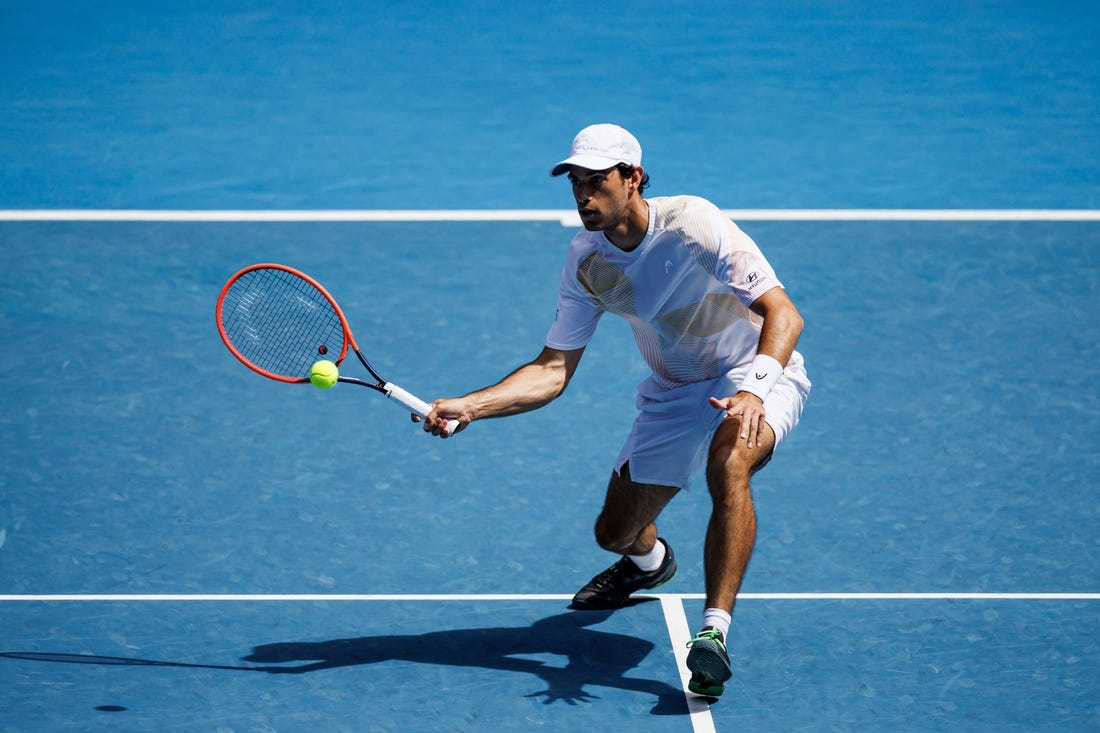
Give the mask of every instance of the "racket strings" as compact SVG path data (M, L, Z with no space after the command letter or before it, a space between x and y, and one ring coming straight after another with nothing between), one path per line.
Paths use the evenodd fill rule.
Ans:
M307 378L312 364L320 359L338 360L344 350L345 332L339 313L326 297L310 283L292 273L276 268L259 268L245 273L232 283L224 297L221 313L223 328L228 339L241 356L262 370L285 377Z

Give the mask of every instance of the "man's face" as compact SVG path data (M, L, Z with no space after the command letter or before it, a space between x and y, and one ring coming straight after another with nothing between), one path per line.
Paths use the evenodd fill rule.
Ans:
M624 179L617 167L598 171L572 166L568 175L582 223L588 231L606 231L616 228L627 219L630 192L629 179Z

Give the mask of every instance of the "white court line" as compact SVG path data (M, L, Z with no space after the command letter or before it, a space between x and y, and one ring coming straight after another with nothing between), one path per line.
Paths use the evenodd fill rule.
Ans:
M1015 592L1000 593L994 592L855 592L841 593L818 592L816 593L745 593L737 595L739 600L973 600L1100 600L1100 593L1069 593L1061 592L1039 593ZM682 598L700 600L705 599L705 594L683 594Z
M559 221L568 216L577 216L575 211L559 210L148 210L126 209L100 210L61 210L39 209L35 210L0 210L0 220L17 221L113 221L186 222L420 222L443 221Z
M575 210L518 209L514 210L156 210L134 209L27 209L23 210L0 210L0 221L99 221L122 222L430 222L555 221L570 227L580 226L580 220ZM1100 221L1100 210L1080 209L727 209L722 212L734 220L747 221Z
M543 600L572 601L572 594L28 594L24 595L0 595L0 602L21 602L34 601L57 602L81 602L85 601L112 602L311 602L323 601L344 602L393 602L410 601L414 602L485 601L539 601Z
M90 594L18 594L0 595L0 603L9 602L316 602L320 601L351 602L549 601L570 601L573 594ZM796 593L743 593L738 595L738 601L765 600L819 601L840 600L875 601L911 600L1054 601L1100 601L1100 593L976 593L972 592L880 593L867 592L849 593ZM698 593L680 594L650 594L636 597L650 597L663 601L705 600L705 594Z

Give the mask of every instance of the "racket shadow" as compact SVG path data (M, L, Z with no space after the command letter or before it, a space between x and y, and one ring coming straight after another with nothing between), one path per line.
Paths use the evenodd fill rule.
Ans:
M285 642L257 646L243 661L264 665L265 672L281 674L302 674L342 667L369 665L395 660L438 666L471 667L530 674L540 679L547 688L527 695L543 699L544 704L562 702L571 705L600 699L587 688L600 687L652 694L658 698L652 712L659 715L689 715L683 691L665 682L627 675L654 650L653 642L626 635L593 630L589 627L607 619L611 612L574 611L539 620L529 627L507 627L442 630L422 634L365 637L314 642ZM562 667L523 657L544 654L565 657L568 661Z
M264 672L273 671L255 666L221 665L154 660L86 654L18 651L0 652L0 658L42 662L87 665L141 667L164 667Z

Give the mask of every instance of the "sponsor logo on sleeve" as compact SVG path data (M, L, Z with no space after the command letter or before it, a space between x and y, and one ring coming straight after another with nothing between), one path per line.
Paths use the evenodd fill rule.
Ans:
M763 282L760 277L760 275L757 271L753 271L746 276L744 280L746 286L746 290L751 291L758 287Z

